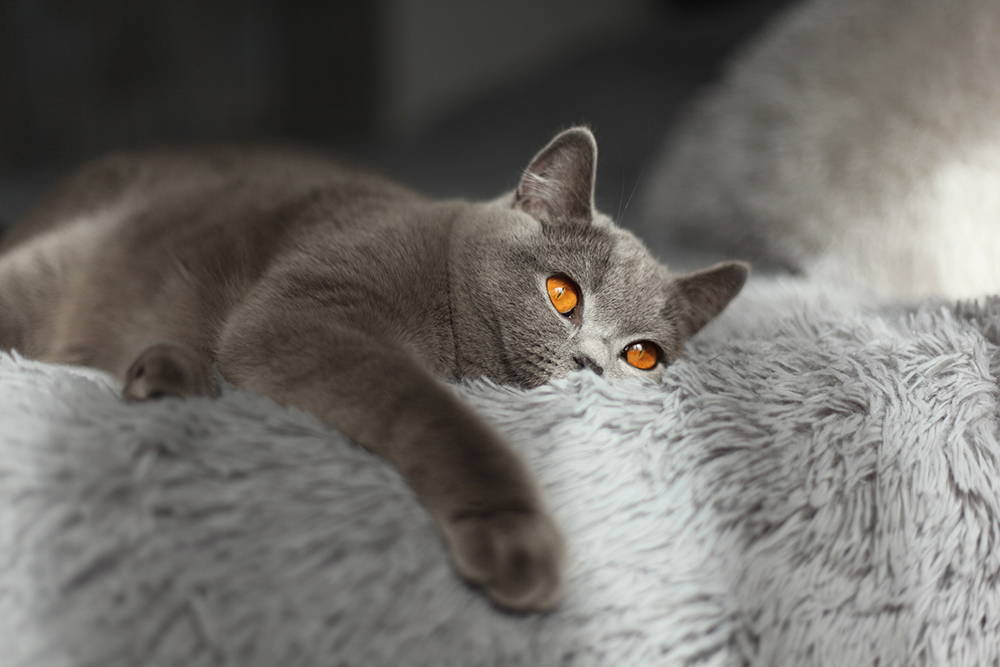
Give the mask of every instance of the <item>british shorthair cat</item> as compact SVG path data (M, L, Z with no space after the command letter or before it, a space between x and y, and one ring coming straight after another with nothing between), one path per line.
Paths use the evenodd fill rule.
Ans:
M303 151L225 149L113 155L86 168L9 235L0 251L0 346L40 360L100 367L121 379L127 400L215 394L213 363L227 380L317 415L397 468L439 525L457 571L504 609L541 611L558 603L564 578L565 542L526 466L497 433L441 383L463 377L482 377L527 388L582 368L612 378L657 378L681 353L684 341L720 312L739 291L748 273L745 264L729 263L687 275L674 275L653 259L639 241L593 208L597 147L589 130L576 128L557 135L530 163L516 190L486 203L429 200L393 183Z

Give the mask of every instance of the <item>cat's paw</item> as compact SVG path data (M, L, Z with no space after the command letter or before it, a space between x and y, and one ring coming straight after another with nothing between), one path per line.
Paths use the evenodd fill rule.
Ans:
M544 611L552 608L558 603L562 593L565 570L565 541L554 520L543 511L502 511L497 512L464 516L448 522L442 527L456 568L465 579L483 589L498 606L514 611Z
M219 394L212 369L199 353L187 346L171 343L160 343L147 348L136 360L127 371L122 394L125 399L131 401L149 400L167 396L179 397L198 396L214 396Z

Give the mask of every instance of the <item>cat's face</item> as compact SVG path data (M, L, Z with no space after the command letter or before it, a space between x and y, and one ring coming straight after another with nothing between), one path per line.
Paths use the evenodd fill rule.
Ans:
M589 130L578 128L559 134L530 164L517 191L490 203L472 206L456 222L451 260L452 306L460 375L487 376L497 381L530 387L583 367L605 376L656 379L682 352L684 340L715 316L738 293L748 273L745 265L732 263L687 276L674 276L649 254L639 240L593 209L596 145Z

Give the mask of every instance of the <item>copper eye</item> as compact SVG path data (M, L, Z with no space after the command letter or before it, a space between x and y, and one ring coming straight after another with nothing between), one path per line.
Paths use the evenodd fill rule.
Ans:
M649 370L656 366L658 362L660 354L659 349L655 344L648 341L640 341L628 345L622 353L628 363L634 367L643 370Z
M558 276L553 276L547 279L547 289L551 302L558 312L564 315L570 315L576 307L579 301L579 296L577 288L571 281L564 277Z

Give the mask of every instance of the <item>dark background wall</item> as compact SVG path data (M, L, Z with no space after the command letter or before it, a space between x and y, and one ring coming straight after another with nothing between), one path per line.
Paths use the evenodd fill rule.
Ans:
M17 0L0 3L0 86L0 166L7 169L82 158L113 147L160 142L284 138L330 143L373 133L377 84L377 4L362 2L286 2L271 0L225 3L200 0Z
M513 185L524 162L557 130L582 121L595 128L602 150L599 204L612 212L623 205L675 116L692 93L712 78L733 48L755 30L784 0L380 0L374 2L262 0L231 2L205 0L0 0L0 218L16 218L57 178L83 160L113 149L168 143L294 141L348 153L435 195L492 196Z

